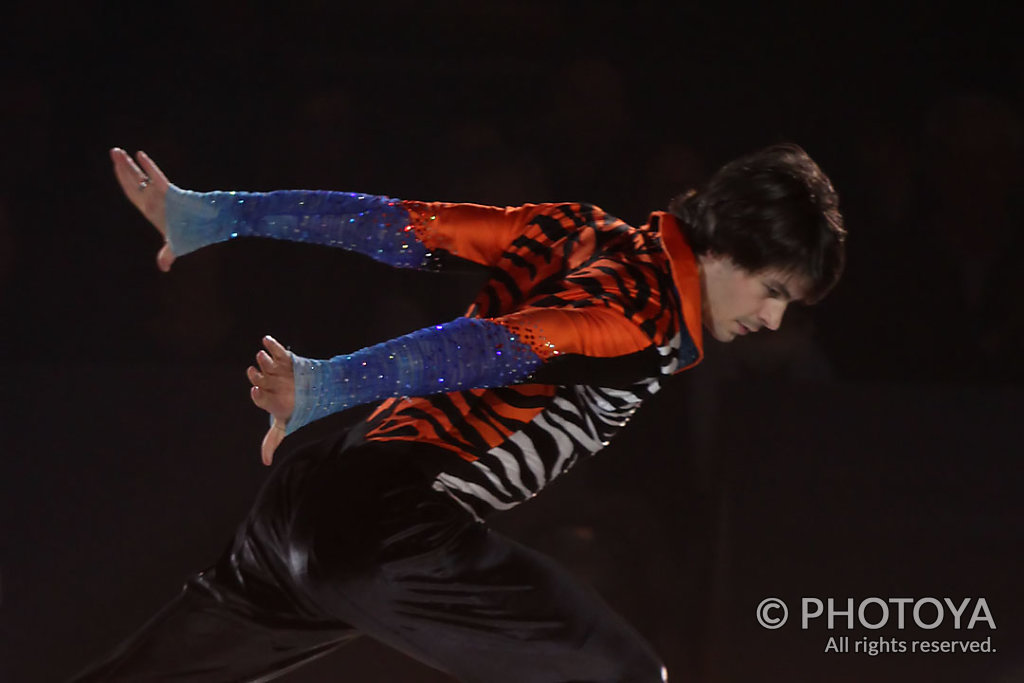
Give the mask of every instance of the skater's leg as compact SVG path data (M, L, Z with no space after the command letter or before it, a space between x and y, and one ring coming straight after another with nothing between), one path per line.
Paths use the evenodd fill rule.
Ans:
M330 651L357 635L356 631L337 621L314 621L265 611L220 582L214 568L191 579L180 594L131 638L123 643L103 661L73 679L74 683L117 681L158 681L185 680L195 683L219 683L268 680Z
M402 458L367 451L351 453L320 468L315 486L307 489L293 519L290 557L305 570L297 575L297 588L313 603L369 635L467 683L660 683L664 677L661 663L645 640L593 592L583 587L553 560L504 538L476 520L448 496L430 489L431 480L409 466L409 454Z
M326 653L358 635L357 631L338 619L320 613L288 589L288 558L276 555L276 530L287 527L288 508L279 502L291 500L314 459L301 452L280 464L267 482L253 511L218 564L188 581L180 594L133 636L119 646L109 656L72 680L76 683L104 681L188 681L196 683L220 683L268 680ZM266 506L267 499L279 504Z

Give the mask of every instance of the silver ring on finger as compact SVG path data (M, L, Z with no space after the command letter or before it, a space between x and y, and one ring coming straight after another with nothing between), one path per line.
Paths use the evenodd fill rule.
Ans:
M142 178L138 183L138 188L140 192L146 189L150 182L150 178L148 176Z

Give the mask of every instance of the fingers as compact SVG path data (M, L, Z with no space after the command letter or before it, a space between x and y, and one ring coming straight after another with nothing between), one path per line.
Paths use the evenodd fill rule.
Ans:
M114 165L115 174L122 189L128 198L137 206L141 206L140 184L148 178L146 175L124 150L119 148L114 148L109 151Z
M264 387L254 386L250 388L250 397L254 404L261 409L269 413L274 417L287 419L288 414L283 397L279 394L268 390Z
M132 178L140 180L144 178L145 174L127 152L121 148L112 148L110 151L111 158L117 168L125 170L132 174Z
M266 350L260 350L256 355L257 367L251 366L247 368L246 373L251 384L250 395L253 402L259 407L272 415L275 422L282 425L290 418L295 406L295 389L291 355L283 346L271 337L267 336L263 341Z
M292 374L291 353L272 337L268 335L262 339L266 350L260 350L256 355L256 361L261 372L266 376L271 377L277 375L290 377Z
M258 388L267 393L273 393L291 377L290 360L279 361L275 360L264 350L260 350L256 355L257 368L251 366L246 369L247 376L254 388Z
M281 411L289 411L286 394L294 390L291 358L287 350L271 337L265 337L264 344L272 351L276 358L265 350L260 350L255 357L257 367L251 366L247 368L246 375L252 386L251 393L252 399L257 406L275 415L285 414Z
M265 435L261 445L261 459L264 465L268 466L272 464L275 451L285 437L285 425L294 407L294 387L290 353L272 337L268 335L262 339L266 350L261 350L255 355L258 368L250 366L247 370L247 376L251 384L250 395L256 405L273 416L272 426Z
M267 412L271 412L271 395L265 388L253 385L250 389L250 394L251 398L256 405Z
M270 412L274 413L278 412L279 406L276 397L279 388L277 383L259 373L255 369L250 367L246 373L252 385L250 391L253 402L261 408Z
M290 365L291 359L290 352L274 338L267 334L263 339L264 346L275 361L282 362L287 361Z
M169 185L169 181L164 173L146 153L140 150L134 159L124 150L120 148L111 148L110 155L115 167L115 171L123 187L127 185L127 189L138 189L140 183L146 181L160 184L164 186Z
M258 387L262 386L266 381L265 376L254 367L250 366L247 370L247 376L253 386Z
M139 165L152 182L166 187L169 183L168 179L162 171L145 152L140 150L136 155Z

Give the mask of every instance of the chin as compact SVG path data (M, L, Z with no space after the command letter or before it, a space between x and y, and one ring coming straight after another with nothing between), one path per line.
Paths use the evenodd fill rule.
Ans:
M734 341L737 335L732 332L727 330L723 331L713 326L707 328L713 338L720 342L728 343Z

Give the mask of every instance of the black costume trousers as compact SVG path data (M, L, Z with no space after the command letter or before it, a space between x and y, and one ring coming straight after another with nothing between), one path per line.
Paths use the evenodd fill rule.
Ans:
M466 683L658 682L663 680L662 666L644 640L592 592L580 585L551 559L498 535L443 493L432 490L431 458L414 449L402 453L364 443L357 445L311 446L293 453L276 467L227 552L215 566L189 579L181 594L108 658L73 680L77 683L100 681L185 681L204 683L271 680L364 633Z

